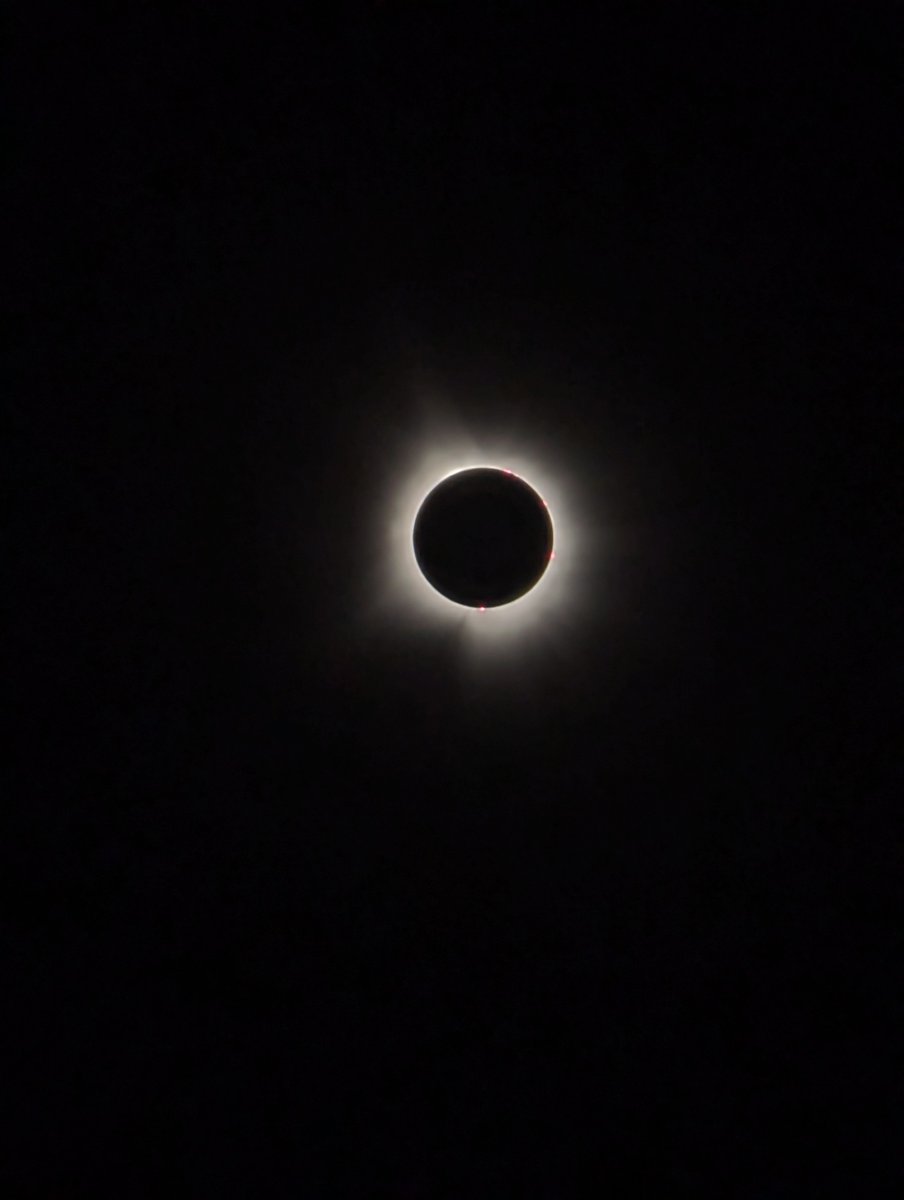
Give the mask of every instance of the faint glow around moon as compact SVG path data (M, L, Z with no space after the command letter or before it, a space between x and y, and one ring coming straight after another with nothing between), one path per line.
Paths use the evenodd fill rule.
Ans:
M446 427L425 433L419 445L414 438L402 450L395 470L386 476L385 492L375 514L376 607L381 617L394 628L459 629L465 641L483 657L508 648L519 653L540 641L566 633L592 605L590 593L598 539L578 513L578 491L574 477L575 463L569 462L567 452L548 445L530 445L529 435L521 440L517 435L480 439ZM439 594L421 573L414 554L413 529L418 510L429 492L444 478L473 467L494 467L523 478L545 501L553 526L553 550L545 573L530 591L509 604L487 610L463 606Z

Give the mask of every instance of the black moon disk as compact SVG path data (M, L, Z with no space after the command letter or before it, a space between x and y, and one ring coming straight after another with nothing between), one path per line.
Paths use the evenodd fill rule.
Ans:
M534 587L546 570L553 553L553 528L547 507L539 495L521 478L503 469L479 467L460 471L438 482L422 503L413 526L414 555L421 571L430 584L445 597L460 604L477 608L497 607L512 602Z

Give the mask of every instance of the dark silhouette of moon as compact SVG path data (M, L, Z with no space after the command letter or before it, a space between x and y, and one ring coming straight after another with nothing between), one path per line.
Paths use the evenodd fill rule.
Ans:
M514 601L532 589L542 577L553 555L553 526L545 502L523 479L504 469L479 467L460 471L438 482L422 503L414 523L413 540L416 561L425 578L443 596L462 605L478 608L498 607Z

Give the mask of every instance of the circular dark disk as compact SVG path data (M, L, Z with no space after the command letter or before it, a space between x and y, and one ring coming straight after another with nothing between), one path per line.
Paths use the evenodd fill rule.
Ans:
M542 498L522 479L503 469L478 467L457 472L438 483L427 496L418 511L413 530L414 553L420 570L438 592L459 604L480 608L496 607L512 602L534 587L544 573L552 556L554 528Z

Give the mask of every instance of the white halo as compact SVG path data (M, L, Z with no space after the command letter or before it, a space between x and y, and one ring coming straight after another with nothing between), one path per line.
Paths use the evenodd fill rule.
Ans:
M482 659L509 651L523 656L531 647L542 646L575 626L594 606L590 596L600 539L585 519L580 519L574 468L566 451L549 444L532 452L527 438L501 437L476 438L444 425L401 454L402 464L387 481L375 511L374 544L376 562L375 613L392 628L460 631L466 645ZM507 470L529 484L546 503L553 525L553 558L535 586L513 602L484 610L464 606L440 594L424 577L414 556L413 528L421 503L440 481L475 466Z

